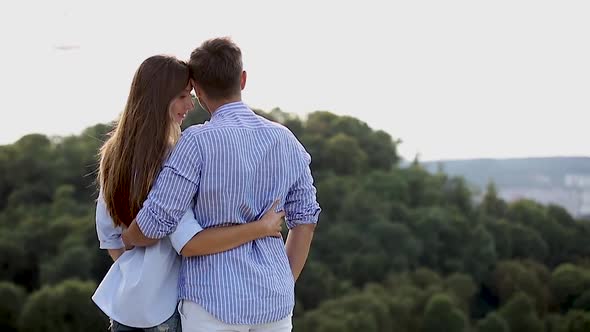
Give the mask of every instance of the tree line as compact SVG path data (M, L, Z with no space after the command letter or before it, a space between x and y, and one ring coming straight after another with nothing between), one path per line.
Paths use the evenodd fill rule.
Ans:
M586 244L590 234L590 224L575 219L560 206L539 204L529 200L506 202L499 198L493 184L489 185L482 201L476 202L465 180L442 172L428 173L416 159L408 166L401 167L397 148L400 142L383 131L373 129L359 119L323 111L311 113L304 119L277 109L257 112L290 128L312 154L312 168L322 210L308 263L296 288L295 331L384 331L509 332L544 331L549 332L590 331L590 248ZM109 322L89 299L111 264L109 256L98 248L94 220L96 187L97 152L113 125L100 123L75 136L53 137L37 134L27 135L13 144L0 146L0 330L5 331L104 331ZM189 113L184 127L207 120L205 111Z

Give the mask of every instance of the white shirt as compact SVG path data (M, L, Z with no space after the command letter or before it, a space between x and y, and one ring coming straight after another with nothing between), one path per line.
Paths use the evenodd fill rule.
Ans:
M145 328L156 326L164 322L173 314L178 302L178 282L181 258L178 254L190 239L203 229L195 219L193 209L189 209L184 216L174 232L151 247L137 247L124 253L114 262L92 297L97 306L108 316L119 323L132 327ZM125 247L121 238L122 227L115 227L101 194L97 202L96 217L96 227L101 249L119 249Z

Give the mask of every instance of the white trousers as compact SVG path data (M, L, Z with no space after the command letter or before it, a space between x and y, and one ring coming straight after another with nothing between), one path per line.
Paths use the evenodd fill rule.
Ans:
M182 331L185 332L292 332L292 315L278 321L266 324L252 325L237 325L227 324L219 320L209 313L200 305L192 301L182 300L179 304L178 309L181 317Z

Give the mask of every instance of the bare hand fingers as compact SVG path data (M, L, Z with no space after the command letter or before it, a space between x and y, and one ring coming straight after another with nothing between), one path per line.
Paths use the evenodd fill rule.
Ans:
M270 209L270 210L274 212L275 210L276 212L276 209L279 203L280 203L280 199L278 199L274 201Z

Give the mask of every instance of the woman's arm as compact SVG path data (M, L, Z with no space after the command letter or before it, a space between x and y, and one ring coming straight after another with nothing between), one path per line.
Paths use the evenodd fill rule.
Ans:
M211 228L206 229L198 233L184 246L180 252L182 256L187 257L206 255L213 254L229 250L257 239L267 237L281 237L282 223L284 212L275 212L278 202L276 200L269 210L264 214L262 218L256 221L244 224Z
M122 228L115 226L112 219L109 214L101 193L98 198L96 209L96 216L95 216L97 236L99 241L99 247L108 251L109 254L114 261L120 257L125 250L125 247L121 237Z
M107 250L111 258L115 261L125 252L125 248L121 248L119 249L109 249Z

